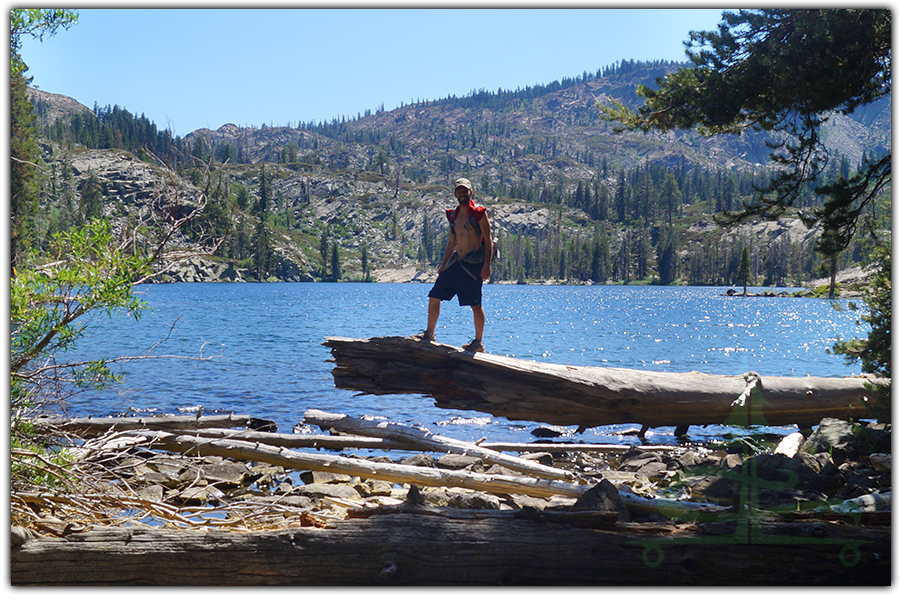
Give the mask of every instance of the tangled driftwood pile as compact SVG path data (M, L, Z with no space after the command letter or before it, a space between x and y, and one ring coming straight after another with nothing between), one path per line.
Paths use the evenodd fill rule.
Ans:
M740 444L729 453L701 449L543 444L473 444L437 436L424 429L310 410L303 420L330 434L296 435L245 429L259 422L239 417L47 421L37 422L48 431L79 431L73 467L91 471L82 487L59 492L13 490L12 584L486 584L499 583L574 584L890 584L890 459L863 454L859 449L821 442L815 455L785 444L779 453L755 453ZM365 457L324 453L349 448L398 454ZM855 431L883 442L886 430Z

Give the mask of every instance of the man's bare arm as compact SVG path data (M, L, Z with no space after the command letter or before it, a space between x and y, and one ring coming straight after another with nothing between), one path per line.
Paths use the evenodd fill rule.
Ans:
M493 239L489 220L486 210L479 223L484 241L484 253L485 259L481 274L483 280L488 280L491 275L491 264L493 256Z
M456 247L456 235L451 230L449 237L447 245L444 256L438 270L439 273L443 272L452 254Z

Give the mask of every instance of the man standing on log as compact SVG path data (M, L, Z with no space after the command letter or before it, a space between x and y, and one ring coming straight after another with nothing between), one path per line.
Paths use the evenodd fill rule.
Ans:
M493 256L493 242L486 207L475 205L473 197L474 192L470 180L460 177L455 183L454 195L458 202L458 208L445 211L451 228L444 257L438 270L439 275L429 294L427 329L414 337L434 342L434 334L441 307L441 302L451 300L456 294L460 306L472 306L475 330L475 338L463 347L467 351L484 352L482 340L485 322L485 315L482 305L482 283L491 277L491 263Z

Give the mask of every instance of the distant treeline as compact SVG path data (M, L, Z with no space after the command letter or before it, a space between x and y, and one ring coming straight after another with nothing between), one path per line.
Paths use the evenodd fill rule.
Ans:
M183 139L175 136L167 129L160 130L153 121L149 120L142 114L138 117L119 105L101 107L95 104L92 113L85 112L62 119L58 119L54 124L45 126L41 134L48 139L63 144L79 144L91 149L123 149L140 156L148 152L169 166L179 167L188 155ZM39 118L47 113L47 102L36 102L35 111Z

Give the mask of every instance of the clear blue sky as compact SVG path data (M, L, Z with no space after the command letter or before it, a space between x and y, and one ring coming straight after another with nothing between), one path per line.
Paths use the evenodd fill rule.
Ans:
M69 96L88 106L118 105L182 136L199 128L216 129L229 122L240 126L295 125L300 121L325 121L377 109L383 104L387 111L414 101L465 95L474 90L516 89L595 71L622 59L653 60L685 60L683 43L691 30L715 29L723 10L708 8L685 9L529 8L508 9L456 8L367 8L234 9L216 8L81 9L78 24L42 41L23 38L22 53L36 88Z

